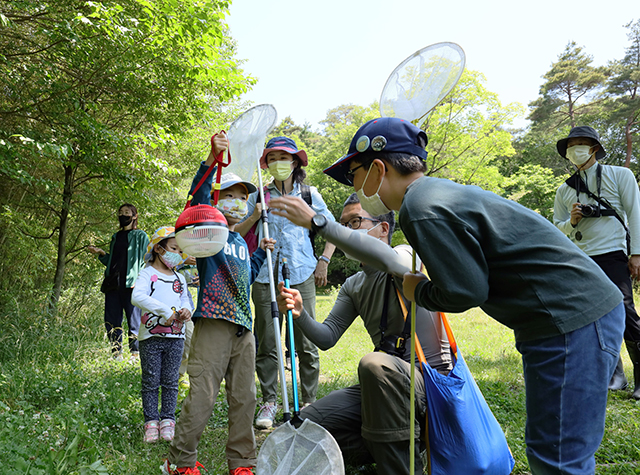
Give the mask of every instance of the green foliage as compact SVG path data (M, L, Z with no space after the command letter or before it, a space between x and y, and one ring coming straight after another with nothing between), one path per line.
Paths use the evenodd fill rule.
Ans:
M67 321L28 309L2 313L2 321L23 322L22 326L10 325L3 334L0 357L0 451L3 455L3 473L10 475L86 475L124 473L156 473L168 450L166 442L150 445L142 443L142 406L140 396L140 367L126 362L116 362L111 359L102 324L101 298L95 297L93 311L86 307L75 319ZM524 444L525 392L520 356L515 349L512 332L487 316L477 308L464 313L448 316L459 346L471 371L487 402L503 429L516 462L513 474L529 473ZM640 453L638 449L640 405L633 401L628 391L620 391L609 395L604 439L596 455L597 473L610 474L636 473L640 462ZM317 397L322 397L334 390L357 383L357 363L373 346L362 324L356 321L332 350L320 352L322 374ZM223 384L212 416L203 434L198 449L198 458L211 473L226 473L227 403ZM317 320L322 321L330 311L338 294L317 296ZM259 448L271 431L256 431ZM629 378L632 367L626 355L622 356ZM363 473L349 467L347 474Z
M562 175L575 172L574 167L557 153L556 142L567 135L574 125L588 125L598 130L607 155L603 163L627 166L640 176L637 159L633 152L637 150L637 133L639 129L640 99L638 88L640 82L640 22L626 24L630 44L622 60L612 60L607 67L595 67L591 65L593 59L572 41L544 76L545 81L540 89L540 97L529 104L532 123L528 129L514 137L515 156L510 160L504 160L499 163L501 174L512 178L524 166L540 166L553 171L554 176L560 179ZM545 209L543 202L536 198L536 209ZM539 194L540 190L535 190L533 194Z
M624 144L624 165L629 167L632 160L634 148L637 152L638 142L637 136L640 129L640 19L634 23L630 22L626 26L631 44L626 50L624 58L611 64L612 74L608 84L607 92L615 97L609 104L610 120L624 130L624 140L620 142Z
M552 221L555 196L556 191L567 177L566 175L560 176L555 176L552 170L536 165L524 165L513 175L505 179L504 186L508 198L517 202L535 211L550 220Z
M609 72L603 67L596 68L591 66L592 57L583 53L582 48L577 46L575 42L570 42L551 68L544 76L545 82L540 89L540 98L530 104L532 112L529 118L534 122L551 121L554 128L568 123L572 128L577 124L579 116L588 112L593 106L593 102L587 100L597 92L602 87Z
M486 80L481 73L466 70L457 85L441 105L436 108L426 121L424 128L429 138L427 164L427 174L450 179L463 184L475 184L492 191L500 191L502 187L502 177L494 163L498 157L510 157L515 153L511 145L511 134L507 129L515 119L523 115L523 107L516 103L503 106L495 93L489 91L483 86Z
M172 155L185 149L177 143L214 110L246 90L254 80L243 77L223 20L229 4L224 0L167 0L159 1L137 0L90 2L75 0L23 0L1 3L0 50L4 58L0 65L0 173L6 185L0 193L0 242L23 241L25 252L1 254L3 263L15 259L32 275L40 274L53 282L52 300L55 306L61 293L67 264L96 239L95 231L105 232L117 206L124 201L136 202L142 209L156 203L159 208L178 208L165 191L173 192L181 174ZM47 256L43 261L31 258L33 248ZM10 282L0 281L0 293L8 293ZM39 280L31 289L43 289Z

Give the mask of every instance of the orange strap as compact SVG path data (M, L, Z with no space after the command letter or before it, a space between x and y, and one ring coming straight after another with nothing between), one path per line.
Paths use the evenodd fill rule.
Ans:
M451 350L454 356L457 355L457 344L446 315L442 312L437 312L441 319L450 344ZM418 336L416 335L411 336L415 338L414 343L416 353L419 361L428 364L424 355ZM398 288L396 286L396 290L401 307L403 311L405 322L407 317L408 313L403 297Z

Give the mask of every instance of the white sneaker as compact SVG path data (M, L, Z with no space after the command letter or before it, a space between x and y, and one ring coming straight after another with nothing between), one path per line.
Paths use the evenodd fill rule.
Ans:
M266 403L261 405L260 409L256 418L255 424L256 428L261 429L268 429L272 427L274 422L275 417L277 410L277 405L274 403Z

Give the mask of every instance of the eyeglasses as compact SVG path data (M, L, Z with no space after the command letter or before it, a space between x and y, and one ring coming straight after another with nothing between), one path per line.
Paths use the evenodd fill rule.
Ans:
M344 226L349 228L350 229L356 230L360 228L362 220L364 219L375 223L379 223L380 221L375 219L364 217L355 217L350 220L346 223L340 223Z
M368 165L372 162L371 161L367 161L354 168L347 171L344 176L349 185L353 186L353 180L355 171L364 166Z

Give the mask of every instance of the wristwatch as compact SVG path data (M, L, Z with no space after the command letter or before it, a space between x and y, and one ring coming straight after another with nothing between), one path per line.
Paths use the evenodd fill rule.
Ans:
M320 214L317 214L312 218L311 223L311 227L314 232L317 233L324 227L327 225L327 219L324 215Z

